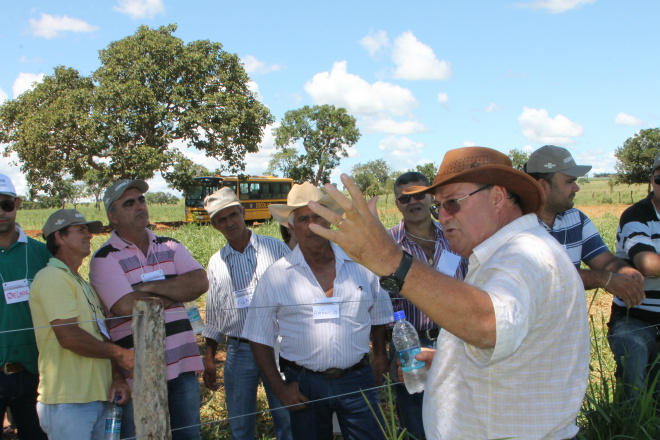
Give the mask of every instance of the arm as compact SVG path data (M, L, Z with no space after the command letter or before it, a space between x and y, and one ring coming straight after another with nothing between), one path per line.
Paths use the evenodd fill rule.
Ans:
M204 269L198 269L168 279L141 283L134 286L134 291L125 295L115 302L111 308L112 313L117 316L127 316L133 314L133 304L137 299L156 296L161 298L165 309L176 302L191 301L196 299L208 290L208 280Z
M64 348L84 357L107 359L114 361L121 367L129 371L132 377L134 362L134 352L120 347L110 342L98 340L89 333L78 326L76 318L71 319L58 319L51 321L51 325L60 345Z
M215 363L215 357L217 350L218 345L217 341L207 337L206 340L206 346L205 361L203 377L204 383L206 387L214 391L216 391L219 387L216 381L216 377L217 371Z
M118 364L114 361L112 361L112 369L113 381L110 388L109 399L113 403L116 395L119 395L120 398L117 403L122 404L126 404L130 400L131 394L131 389L119 369Z
M645 297L644 288L644 278L642 274L630 266L623 260L606 251L593 258L586 263L591 269L578 271L582 280L586 290L597 288L603 288L607 291L617 296L623 300L628 308L639 305Z
M414 261L405 281L401 294L412 302L430 318L439 325L466 342L480 348L495 347L496 331L494 308L488 293L440 273L422 262ZM342 181L351 194L351 201L332 185L326 185L325 191L345 210L346 216L337 232L317 225L309 225L313 232L338 244L352 259L380 276L392 274L397 269L402 256L402 251L389 236L380 221L372 215L364 198L355 184L347 175L342 175ZM309 202L310 209L335 225L339 224L340 216L315 202Z
M272 347L254 342L250 342L250 346L256 362L260 370L268 382L271 388L282 404L292 411L302 410L307 407L302 403L310 401L307 397L300 393L297 382L285 383L277 369L274 356L274 352Z
M372 366L374 378L376 385L379 385L383 383L384 374L389 370L389 360L386 351L385 325L375 325L371 327L371 332L370 334L374 356L372 362Z
M660 254L654 252L648 251L644 251L636 254L633 258L633 262L635 266L643 276L648 277L660 277Z

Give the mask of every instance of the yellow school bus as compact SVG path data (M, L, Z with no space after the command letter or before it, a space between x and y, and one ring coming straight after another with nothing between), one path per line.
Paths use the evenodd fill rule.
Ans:
M186 222L210 222L209 216L204 208L204 198L223 187L229 187L235 191L246 212L246 220L253 221L262 221L272 218L268 208L269 204L278 203L285 204L287 196L293 184L293 179L268 176L250 176L242 180L236 176L210 176L208 177L198 177L194 179L198 184L190 191L185 193L185 216Z

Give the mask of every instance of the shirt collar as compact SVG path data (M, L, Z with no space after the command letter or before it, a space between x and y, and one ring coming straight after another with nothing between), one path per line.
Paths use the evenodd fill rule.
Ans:
M406 238L412 242L411 238L406 235L405 226L404 220L401 220L399 224L393 228L395 233L393 237L396 243L401 244L404 240ZM434 237L436 241L441 240L442 236L442 228L438 222L432 220L434 227L434 231L435 237Z
M516 235L523 231L539 226L536 214L532 213L523 216L511 222L503 227L490 237L473 249L473 253L469 258L471 267L474 260L479 263L484 262L491 258L496 251L505 243L509 241Z
M62 261L54 257L51 257L47 264L49 266L64 270L70 274L73 275L73 274L67 265Z
M22 229L18 224L15 225L16 229L19 234L19 236L17 240L18 243L26 243L28 242L28 238L27 236Z
M308 267L308 265L304 258L299 246L296 246L285 258L290 263L290 267L295 266L304 266ZM352 261L350 257L338 246L334 243L330 242L331 249L332 249L335 256L335 261Z
M251 231L251 235L248 244L242 253L237 251L228 243L222 248L221 253L221 257L224 259L230 255L234 255L236 254L240 255L244 255L248 250L251 246L257 253L259 249L259 242L257 238L257 234Z
M125 241L117 235L116 230L113 230L110 237L108 241L112 246L118 249L122 249L128 247L134 246ZM145 229L147 233L150 245L153 243L156 238L156 235L150 229L146 228Z

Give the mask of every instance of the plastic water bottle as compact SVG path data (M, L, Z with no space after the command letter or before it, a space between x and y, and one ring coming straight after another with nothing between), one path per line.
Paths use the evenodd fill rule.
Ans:
M121 396L116 395L114 401L115 402L110 403L110 406L107 418L106 419L104 440L119 440L120 438L121 425L122 413L122 409L117 403L120 397Z
M204 323L200 315L196 302L191 301L189 302L185 302L184 305L185 307L194 332L197 333L201 333L204 328Z
M425 363L416 359L415 355L421 351L419 338L416 330L412 324L405 319L405 311L399 311L394 313L395 324L392 335L392 340L397 351L403 373L405 386L410 394L423 392L428 375Z

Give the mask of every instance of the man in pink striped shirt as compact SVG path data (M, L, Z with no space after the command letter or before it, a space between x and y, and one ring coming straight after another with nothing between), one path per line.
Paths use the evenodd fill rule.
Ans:
M166 355L168 383L168 399L173 439L200 439L200 395L196 372L203 372L203 365L191 325L182 302L194 300L209 289L206 272L181 243L171 238L158 236L148 229L149 215L144 194L148 189L148 184L141 180L120 180L111 185L104 194L104 202L108 219L115 229L106 243L95 252L90 264L90 279L100 298L110 312L109 317L127 317L108 320L110 335L114 343L124 348L133 349L131 322L134 301L147 296L161 297L165 307ZM122 429L122 438L135 437L132 403L123 410Z

